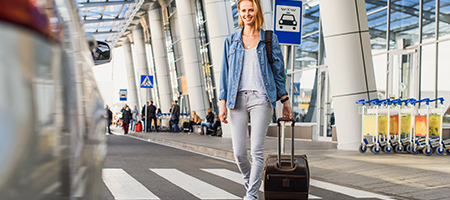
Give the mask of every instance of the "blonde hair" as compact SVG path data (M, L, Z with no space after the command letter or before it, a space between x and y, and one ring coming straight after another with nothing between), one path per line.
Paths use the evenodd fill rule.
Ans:
M264 17L262 11L261 5L259 1L260 0L239 0L237 4L238 10L238 12L240 12L240 3L243 1L249 1L253 3L254 10L255 14L255 25L258 31L259 30L260 30L264 22ZM239 28L240 27L244 26L244 23L239 13Z
M213 109L209 108L206 110L208 114L209 113L213 111L211 110Z

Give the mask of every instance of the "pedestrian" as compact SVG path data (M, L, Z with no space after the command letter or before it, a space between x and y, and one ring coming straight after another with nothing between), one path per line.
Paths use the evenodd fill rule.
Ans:
M196 113L197 112L193 111L192 110L190 119L189 124L189 132L192 133L193 131L193 125L200 125L202 120Z
M131 125L130 125L131 127L130 128L132 132L135 132L135 126L137 125L138 119L139 114L138 113L137 107L135 104L134 109L131 110L132 118Z
M280 97L283 107L283 117L287 117L291 118L292 112L287 92L285 88L285 81L284 60L277 37L274 33L271 41L272 47L273 71L266 54L265 31L261 28L264 21L261 6L259 0L240 0L237 4L239 16L239 28L225 39L223 57L220 76L219 115L221 122L226 123L230 122L230 130L232 141L233 150L237 165L244 179L244 185L247 191L244 199L258 199L257 195L262 181L262 177L264 161L263 153L264 147L264 141L273 110L276 105L277 97ZM246 142L248 123L248 116L250 116L251 132L251 148L252 162L250 163L247 156L247 149Z
M123 121L122 122L123 124L124 134L128 134L129 126L129 124L131 120L132 116L131 111L128 105L126 103L124 107L122 110L122 117Z
M170 131L173 132L179 132L179 125L178 127L180 112L180 108L178 104L177 105L178 101L174 100L176 101L172 101L172 108L171 106L170 111L171 117L169 121Z
M151 132L152 130L152 121L154 124L155 128L155 132L159 131L158 130L156 114L156 108L153 104L153 101L150 101L150 104L148 101L147 103L142 109L141 114L142 112L143 117L145 117L146 125L146 130L147 132ZM147 113L145 113L146 107L147 106L148 106Z
M112 134L110 127L112 123L113 118L113 114L108 105L106 105L107 121L107 133Z
M221 122L219 116L220 115L217 115L216 120L213 125L212 130L213 128L213 134L212 132L211 136L217 136L221 137L221 135L217 134L218 128L221 127Z
M211 108L208 108L207 110L207 114L206 118L207 122L202 122L201 125L201 130L200 135L204 135L205 133L208 134L207 128L205 131L204 127L206 127L212 129L213 127L214 121L214 117L215 119L214 113L213 113Z

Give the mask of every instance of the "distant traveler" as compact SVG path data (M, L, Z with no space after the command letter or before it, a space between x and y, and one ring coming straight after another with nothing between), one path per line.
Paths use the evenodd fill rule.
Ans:
M107 121L107 131L109 134L113 134L111 132L110 127L112 123L113 118L113 114L108 105L106 105Z
M200 135L202 135L206 133L207 135L208 133L207 128L205 131L204 127L210 128L211 129L213 128L214 120L215 117L214 114L210 108L207 109L207 114L206 118L207 122L202 122L201 125L201 130Z
M276 35L272 33L272 39L270 44L272 45L273 71L266 54L265 31L261 27L264 22L261 6L259 0L239 0L237 4L239 16L239 28L225 39L224 46L224 54L221 67L220 81L219 106L220 111L219 116L223 123L228 123L227 119L229 119L233 150L237 165L244 179L244 185L247 191L244 199L256 200L261 185L264 162L263 152L264 148L264 141L273 110L276 105L277 98L279 96L283 105L282 116L291 118L292 114L287 92L285 88L285 75L284 58ZM252 162L250 163L247 156L247 148L246 141L249 115L250 115L251 133L251 152Z
M217 133L219 127L221 127L221 123L219 115L218 117L217 115L216 120L213 125L212 130L213 128L213 134L212 132L211 136L220 136L220 137L222 136Z
M178 104L177 106L178 101L174 100L176 101L172 101L172 108L171 106L170 111L171 117L169 123L171 133L172 132L179 132L179 127L178 127L180 112L180 108Z
M135 132L135 127L138 121L138 117L139 113L138 115L137 105L136 107L135 105L133 110L131 110L132 116L131 126L130 128L132 132Z
M131 122L132 116L131 111L128 105L126 103L125 106L122 110L123 125L124 133L124 134L128 134L129 126L130 120Z
M190 119L189 124L189 132L192 133L193 131L193 125L200 125L202 120L196 113L197 112L193 111L192 110Z
M146 105L142 108L141 114L142 112L143 117L145 117L146 125L146 130L147 132L151 132L152 131L152 127L151 125L153 120L154 124L156 133L158 131L156 115L156 108L153 104L153 101L150 101L150 105L148 101ZM145 113L146 106L148 106L147 113Z

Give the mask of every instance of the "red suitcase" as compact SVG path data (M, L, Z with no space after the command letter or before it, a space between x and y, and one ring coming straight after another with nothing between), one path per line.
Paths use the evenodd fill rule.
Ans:
M306 155L294 155L294 132L295 120L287 118L280 118L277 120L278 128L278 155L267 155L264 168L264 175L263 179L264 183L264 190L265 200L278 199L308 199L309 186L310 180L309 168ZM292 131L292 138L291 155L281 155L280 121L291 121Z
M137 123L135 128L135 132L141 132L142 130L142 123L138 122L140 123Z

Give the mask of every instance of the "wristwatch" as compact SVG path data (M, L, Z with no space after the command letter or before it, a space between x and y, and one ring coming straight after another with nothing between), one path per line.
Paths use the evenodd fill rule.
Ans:
M287 97L285 98L280 100L282 104L283 103L287 101L288 99L289 101L289 97Z

